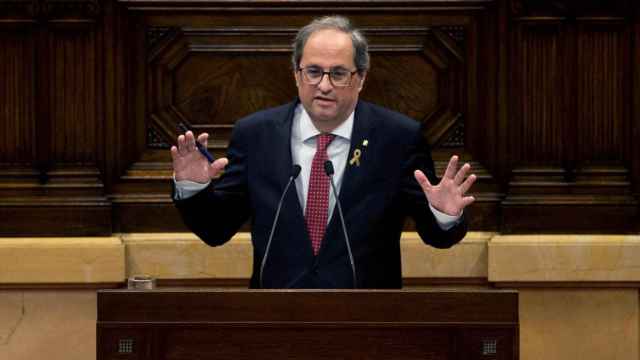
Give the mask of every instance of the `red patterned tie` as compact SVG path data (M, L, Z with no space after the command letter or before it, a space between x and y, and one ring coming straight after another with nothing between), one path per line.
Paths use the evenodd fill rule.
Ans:
M317 148L312 163L307 199L305 216L308 231L311 239L314 255L317 255L326 229L328 216L329 189L330 187L329 177L325 174L324 167L324 163L328 158L326 150L329 145L335 136L331 134L320 134L317 138Z

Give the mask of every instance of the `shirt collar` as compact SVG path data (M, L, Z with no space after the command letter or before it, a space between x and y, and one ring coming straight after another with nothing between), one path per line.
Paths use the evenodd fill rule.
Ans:
M304 142L320 134L320 133L311 120L309 115L301 104L299 104L295 112L300 114L298 125L299 135L299 139ZM354 122L354 112L352 112L347 119L331 132L332 134L350 141Z

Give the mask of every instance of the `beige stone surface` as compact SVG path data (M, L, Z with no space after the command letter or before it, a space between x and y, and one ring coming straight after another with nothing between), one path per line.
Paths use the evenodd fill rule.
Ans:
M490 282L640 282L640 236L608 235L512 235L508 236L495 236L488 244L488 274Z
M520 360L565 360L569 359L590 360L637 360L639 355L638 348L639 333L638 328L638 289L526 289L519 292L520 332Z
M95 290L0 290L0 360L90 360L96 358L96 294Z
M449 249L438 249L425 245L417 233L404 233L401 242L402 260L403 266L402 270L404 278L487 278L487 244L494 233L480 232L470 232L461 242Z
M126 247L126 260L127 276L136 275L148 275L162 279L194 279L211 278L234 279L248 279L251 273L252 255L252 247L249 233L240 233L233 237L231 241L221 246L211 247L202 242L198 237L192 234L181 233L165 234L128 234L122 236L122 240Z
M250 275L252 251L249 234L238 234L231 242L220 247L209 247L192 234L127 234L106 238L77 238L1 239L0 244L0 284L21 284L25 287L46 284L119 282L129 275L146 274L165 279L197 279L201 278L244 279ZM450 249L440 250L424 245L415 233L404 233L402 241L403 271L405 278L436 278L449 279L489 277L490 281L521 282L567 282L575 286L579 281L600 282L605 286L610 282L638 281L640 265L640 236L496 236L492 233L471 232L461 243ZM580 359L638 359L640 338L639 294L637 288L525 289L520 289L520 358L526 360ZM36 289L14 290L0 288L0 360L47 359L95 359L96 290L54 290Z
M209 247L194 235L182 233L166 234L130 234L122 235L122 240L126 247L126 260L127 276L144 274L158 278L181 279L217 278L230 279L244 279L250 277L252 260L252 247L249 233L239 233L228 243L218 247ZM408 278L421 278L425 277L436 278L487 278L487 243L493 233L470 233L463 241L452 248L441 250L425 245L416 233L404 233L401 242L404 276Z
M99 283L120 282L124 281L124 247L118 237L81 237L77 238L3 238L0 242L0 284L83 283Z

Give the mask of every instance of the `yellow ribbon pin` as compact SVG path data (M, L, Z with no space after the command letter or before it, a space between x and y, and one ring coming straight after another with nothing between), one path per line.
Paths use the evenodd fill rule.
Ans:
M361 150L359 149L355 149L353 153L353 157L350 159L349 164L352 165L360 166L360 162Z

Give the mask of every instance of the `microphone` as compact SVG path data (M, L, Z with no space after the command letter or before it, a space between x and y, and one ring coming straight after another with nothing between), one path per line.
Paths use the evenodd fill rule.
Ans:
M260 269L259 278L259 284L260 288L263 288L263 275L264 269L267 259L270 247L275 231L277 223L286 193L293 182L299 175L301 171L301 167L296 164L292 168L291 175L286 185L279 201L274 219L271 230L266 247L264 256L263 257Z
M351 249L350 243L340 202L333 178L334 172L334 168L332 162L328 159L324 164L324 169L326 174L330 180L331 187L335 197L344 236L345 242L347 248L353 279L354 288L357 288L357 279L356 272L353 255Z

